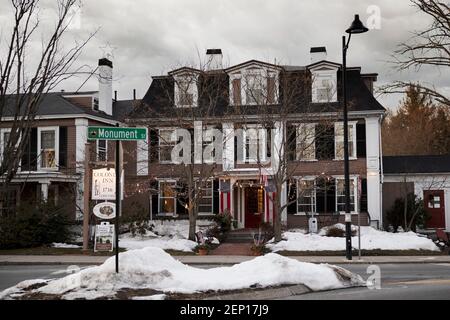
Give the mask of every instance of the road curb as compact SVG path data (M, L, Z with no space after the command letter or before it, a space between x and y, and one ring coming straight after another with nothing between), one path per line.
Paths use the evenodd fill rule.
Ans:
M267 289L248 292L231 294L227 294L211 297L206 298L202 300L267 300L281 298L294 295L299 295L309 293L313 291L306 286L301 284L300 284L287 287Z

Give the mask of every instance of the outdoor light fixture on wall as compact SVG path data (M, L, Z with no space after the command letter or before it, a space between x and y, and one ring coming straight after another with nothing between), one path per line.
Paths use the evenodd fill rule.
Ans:
M351 25L345 32L349 34L347 42L345 36L342 37L343 54L342 77L343 112L344 120L344 173L345 211L346 239L346 258L351 261L352 257L352 251L351 228L350 198L350 185L349 162L348 132L348 116L347 103L346 80L346 57L348 48L352 34L365 33L369 29L365 27L360 20L358 14L356 14L354 20Z

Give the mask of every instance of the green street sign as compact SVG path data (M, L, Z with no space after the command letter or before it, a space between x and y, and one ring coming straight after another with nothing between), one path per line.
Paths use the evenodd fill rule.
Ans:
M146 140L147 136L147 132L146 128L119 127L88 127L88 140L122 140L127 141Z

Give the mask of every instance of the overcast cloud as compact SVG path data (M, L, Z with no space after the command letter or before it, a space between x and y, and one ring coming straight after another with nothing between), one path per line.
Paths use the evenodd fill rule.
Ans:
M372 29L368 33L352 37L348 57L348 66L362 66L362 72L379 72L378 86L394 80L421 80L444 89L450 88L450 77L433 68L401 74L392 71L391 66L386 62L397 44L411 36L410 32L421 28L430 21L406 0L393 1L389 0L324 0L320 1L306 0L159 0L83 0L79 28L71 28L70 39L84 37L90 32L101 27L95 37L86 47L80 61L94 69L103 53L102 47L109 43L113 47L114 77L114 90L118 91L119 99L131 99L133 87L137 89L138 99L144 95L151 82L151 76L164 74L169 70L184 64L197 64L207 48L222 48L225 65L232 65L253 59L283 64L306 65L310 63L309 50L311 46L327 46L328 60L341 62L341 37L353 19L354 13L359 13L362 21L367 24L369 6L374 5L379 7L381 15L381 29ZM4 37L8 18L8 0L1 0L0 23ZM85 81L85 75L65 82L59 89L75 90ZM378 99L387 107L396 107L399 96L383 96ZM41 15L48 17L52 12L44 8L53 6L54 0L44 0ZM90 79L81 90L97 90L96 79ZM41 46L37 41L29 52L38 51Z

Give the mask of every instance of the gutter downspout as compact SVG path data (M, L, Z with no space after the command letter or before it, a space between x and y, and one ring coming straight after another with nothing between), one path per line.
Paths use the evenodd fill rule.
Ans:
M383 231L383 206L382 208L383 202L383 188L384 178L383 163L382 142L382 123L385 117L384 113L379 119L380 126L379 135L379 141L380 165L380 198L379 196L380 208L381 212L380 219L380 224L379 228Z

